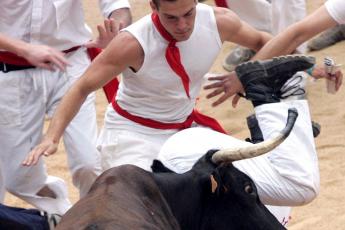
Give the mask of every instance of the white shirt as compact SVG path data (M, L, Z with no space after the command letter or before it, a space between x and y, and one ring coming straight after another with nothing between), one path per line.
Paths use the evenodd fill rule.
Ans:
M190 100L186 95L183 85L180 78L171 68L167 62L165 54L168 43L159 33L153 24L151 18L151 14L146 16L124 29L126 31L130 33L137 39L144 51L145 55L144 61L140 69L135 73L129 68L124 71L122 79L120 83L116 98L118 103L123 109L136 116L147 118L166 123L180 123L186 120L191 113L195 105L196 99L200 92L204 77L211 67L220 51L222 44L219 34L214 13L213 8L207 5L199 3L196 8L196 16L194 29L188 40L175 43L180 51L181 61L190 79ZM153 133L152 129L136 125L124 118L119 117L116 112L111 109L107 111L105 121L109 127L120 128L148 133ZM160 133L172 131L156 130Z
M327 10L333 19L339 23L340 24L345 24L345 0L330 0L325 3L325 5Z
M91 30L85 23L82 5L82 0L1 0L0 15L0 32L8 36L34 44L44 44L60 50L65 50L75 46L82 45L92 38ZM121 8L129 8L128 0L99 0L99 5L104 16L108 17L112 11Z

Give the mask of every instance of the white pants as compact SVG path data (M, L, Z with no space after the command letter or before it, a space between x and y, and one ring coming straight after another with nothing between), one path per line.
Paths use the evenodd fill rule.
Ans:
M266 0L227 0L228 5L230 9L236 13L241 19L249 24L255 28L259 30L265 31L275 35L287 28L290 25L302 19L306 16L306 5L305 0L272 0L271 3ZM303 44L298 48L299 52L304 53L306 49L306 44Z
M269 153L255 158L233 162L234 166L251 177L256 184L261 201L265 204L279 206L294 206L306 204L315 198L319 191L319 175L318 162L313 137L310 116L308 106L305 100L278 103L261 105L255 108L255 113L264 136L264 140L272 137L285 126L288 108L293 107L297 108L299 114L294 128L288 138L280 145ZM165 143L160 152L158 158L162 161L164 165L176 172L181 173L189 170L198 159L210 149L219 149L236 146L246 146L251 144L217 132L209 129L201 128L190 128L182 131L174 135Z
M20 164L30 151L41 140L45 115L51 116L56 108L59 102L73 82L77 80L91 63L84 47L66 55L70 65L65 72L53 72L41 69L31 69L6 73L0 72L0 144L1 148L0 152L1 170L5 187L8 191L30 203L38 208L49 212L63 214L70 206L64 181L58 178L48 176L42 158L36 166L25 167ZM80 190L81 195L86 193L96 177L100 172L100 164L99 154L95 147L97 134L96 116L94 102L94 93L87 98L87 99L78 113L66 130L63 137L68 156L68 161L72 176L73 182ZM57 195L57 199L46 197L37 196L37 192L47 185Z

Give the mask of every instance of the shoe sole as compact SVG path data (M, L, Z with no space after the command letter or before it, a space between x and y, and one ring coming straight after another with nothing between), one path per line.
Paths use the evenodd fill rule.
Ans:
M296 69L296 72L305 70L311 67L315 64L315 58L311 56L303 55L287 55L285 56L281 56L266 60L262 61L257 60L253 61L249 61L239 65L235 68L236 73L238 71L242 74L240 75L246 74L249 72L260 71L264 70L268 71L279 66L290 64L293 62L298 63L303 63L303 67ZM248 71L244 70L248 68Z

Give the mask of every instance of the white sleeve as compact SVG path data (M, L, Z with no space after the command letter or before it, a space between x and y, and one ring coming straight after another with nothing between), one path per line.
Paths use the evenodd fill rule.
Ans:
M328 0L325 4L327 10L333 19L339 23L340 24L345 24L345 1L343 0Z
M130 8L130 4L129 4L128 0L99 0L99 2L100 8L102 13L105 18L109 17L111 13L115 10L122 8Z

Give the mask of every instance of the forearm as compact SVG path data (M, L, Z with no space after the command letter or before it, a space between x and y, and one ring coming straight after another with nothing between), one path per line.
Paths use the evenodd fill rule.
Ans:
M58 143L65 130L69 124L78 112L81 106L87 97L87 93L83 93L76 87L72 86L72 87L64 97L57 108L56 112L55 112L46 134L44 138L48 138L55 143Z
M289 54L293 53L300 44L302 44L305 38L296 34L286 33L277 36L272 39L263 47L257 53L252 59L253 60L261 60L270 58L276 56L282 55Z
M0 49L8 51L16 54L19 56L23 56L23 55L28 44L20 40L16 39L10 38L2 34L0 34Z

